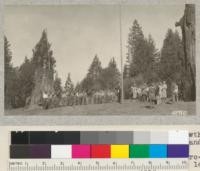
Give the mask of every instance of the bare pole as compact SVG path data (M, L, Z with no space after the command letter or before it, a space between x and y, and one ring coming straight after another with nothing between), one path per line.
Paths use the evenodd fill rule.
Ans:
M119 21L120 27L119 25L120 29L120 54L121 68L121 103L123 103L124 97L124 90L123 86L124 88L123 83L123 60L122 45L122 14L121 9L121 5L120 3L119 10Z

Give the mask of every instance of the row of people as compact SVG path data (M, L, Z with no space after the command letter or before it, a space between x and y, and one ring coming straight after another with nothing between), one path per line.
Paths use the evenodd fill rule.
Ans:
M43 107L46 108L62 106L68 106L81 105L94 104L98 104L116 102L117 100L117 96L115 92L107 90L108 91L104 91L102 90L100 91L95 92L91 95L87 95L87 93L83 91L84 92L75 92L68 94L62 94L62 96L59 100L59 102L58 103L58 99L53 96L48 94L47 92L43 92L42 99L43 103Z
M145 101L157 104L159 104L166 101L167 97L167 91L168 87L165 81L161 82L155 83L148 84L150 85L145 84L141 86L134 86L136 85L131 86L131 89L132 99L137 99L141 101ZM178 85L176 83L172 83L171 89L172 99L174 101L178 101Z
M116 100L116 96L114 92L108 91L99 91L92 94L93 95L88 96L86 92L78 92L74 94L71 94L66 96L61 99L61 105L64 106L82 105L93 104L97 104L108 103L115 102Z

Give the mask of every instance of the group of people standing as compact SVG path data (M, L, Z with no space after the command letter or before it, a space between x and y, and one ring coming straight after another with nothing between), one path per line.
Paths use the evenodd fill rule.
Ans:
M107 90L102 90L94 92L90 95L89 95L85 92L76 92L68 94L62 94L62 97L58 98L57 99L55 95L50 94L46 91L42 92L42 105L44 109L52 108L62 106L86 105L91 104L100 104L104 103L121 102L121 88L120 88L115 91ZM171 99L171 101L176 102L179 100L179 94L178 85L174 82L170 85L170 89L166 82L164 81L160 82L140 85L141 86L137 86L134 83L132 87L131 85L131 98L135 100L137 99L138 100L144 102L148 102L152 104L160 104L164 102L164 104L167 100ZM171 98L168 97L168 90L171 89Z
M42 92L42 105L44 109L52 108L56 107L67 106L84 105L93 104L98 104L116 102L117 100L117 96L115 92L110 90L102 90L94 92L90 95L89 95L84 91L81 92L65 93L62 94L62 97L58 98L47 93L47 91Z
M93 92L93 93L89 95L85 92L76 92L76 93L64 96L61 101L61 105L64 106L82 105L93 104L97 104L108 103L116 101L116 95L113 91L107 90L108 91L101 90L99 91Z
M168 98L167 94L168 86L165 81L161 82L146 84L146 83L140 86L136 86L135 83L132 87L131 85L131 91L132 99L137 99L144 102L149 102L152 104L161 104L162 102L166 102L167 98ZM171 87L172 101L178 101L178 86L176 83L172 83Z

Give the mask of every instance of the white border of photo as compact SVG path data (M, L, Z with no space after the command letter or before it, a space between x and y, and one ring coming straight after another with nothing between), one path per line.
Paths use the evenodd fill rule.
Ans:
M200 51L200 1L196 0L5 0L1 0L0 3L0 98L0 125L130 125L153 124L159 125L168 124L199 124L200 122L200 79L199 75L200 71L200 57L199 59ZM127 115L112 115L108 116L102 115L89 116L85 115L82 116L78 115L69 116L61 115L48 116L40 115L25 116L20 115L16 116L8 116L4 115L4 64L3 39L4 9L4 5L49 5L84 4L121 4L129 4L150 5L163 4L170 5L177 4L194 3L196 6L196 69L196 105L196 114L190 116L184 113L180 112L174 113L170 115L156 115L146 116L133 115L135 116Z

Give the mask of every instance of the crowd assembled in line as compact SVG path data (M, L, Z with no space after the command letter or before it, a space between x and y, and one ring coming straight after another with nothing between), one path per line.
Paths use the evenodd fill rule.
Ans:
M162 102L166 102L167 98L167 91L168 87L165 81L162 82L152 83L148 85L146 83L140 86L136 86L135 83L132 87L131 85L132 99L137 99L144 102L149 102L152 104L161 104ZM174 81L171 86L171 91L172 99L170 99L174 102L178 102L179 98L178 97L179 92L178 90L178 86Z
M88 95L85 91L79 92L63 93L61 99L60 97L59 102L54 101L57 99L58 100L54 95L51 95L46 92L43 92L42 97L42 106L46 109L53 107L64 106L69 106L82 105L95 104L99 104L117 102L118 100L118 93L115 91L108 90L104 91L105 90L101 90L95 92L90 95ZM55 104L56 102L56 106ZM52 106L53 105L55 106Z
M117 102L121 103L121 90L120 85L118 88L113 91L109 90L102 90L94 92L89 95L84 91L80 92L63 93L61 98L60 99L56 98L54 94L50 94L49 95L47 91L42 92L42 96L41 103L44 109L52 108L60 106L71 106L80 105L97 104L110 103ZM138 100L142 102L148 102L151 104L160 104L163 102L165 103L168 97L167 96L167 91L168 87L165 81L161 82L148 84L145 83L140 86L136 86L136 84L133 84L130 89L131 99L136 100ZM176 83L172 83L171 90L172 99L171 100L176 103L179 99L178 95L179 93L178 86Z

